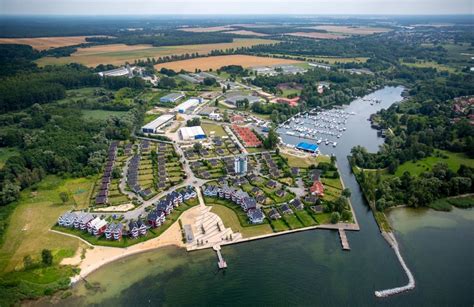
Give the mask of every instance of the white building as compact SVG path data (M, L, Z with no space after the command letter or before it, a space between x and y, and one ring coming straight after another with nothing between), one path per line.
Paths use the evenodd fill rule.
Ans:
M195 126L193 127L183 127L178 130L178 134L182 140L193 140L202 139L206 138L206 135L201 126Z
M126 67L122 67L115 69L110 70L97 73L102 77L106 76L109 77L115 77L124 76L133 77L133 71L135 68L136 67L131 67L127 65Z
M247 162L247 157L246 155L242 155L240 156L236 156L234 159L234 170L236 174L240 174L243 175L247 173Z
M202 102L202 99L200 98L192 98L185 101L179 105L174 108L173 111L179 113L186 113L192 110L193 109Z
M174 103L179 100L185 97L185 95L181 93L171 93L167 95L160 98L160 102L165 103Z
M217 113L213 112L209 114L209 119L217 121L221 121L222 119L222 117L220 113Z
M156 119L149 123L143 126L141 129L143 133L156 133L159 128L160 127L174 118L174 114L165 114L156 118Z

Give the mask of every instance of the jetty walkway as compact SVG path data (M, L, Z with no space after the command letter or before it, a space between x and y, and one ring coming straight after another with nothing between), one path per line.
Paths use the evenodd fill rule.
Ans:
M394 250L396 254L399 261L408 277L408 283L407 285L390 289L375 291L375 296L380 297L386 297L407 291L415 288L415 280L413 275L407 266L400 252L398 244L395 237L392 232L382 232L382 234L387 241Z
M213 248L216 251L218 259L218 265L219 269L223 269L227 268L227 264L223 258L221 252L220 253L221 248L220 245L214 245Z

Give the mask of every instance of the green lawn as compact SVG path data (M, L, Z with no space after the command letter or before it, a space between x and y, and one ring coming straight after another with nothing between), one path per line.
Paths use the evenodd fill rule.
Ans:
M202 123L201 126L202 128L205 132L208 137L211 136L211 131L214 131L214 136L227 136L227 134L224 130L221 125L214 124L210 123Z
M240 232L244 238L257 236L271 233L273 232L269 224L251 225L242 226L242 225L235 211L223 205L218 204L209 202L206 204L212 206L211 211L216 214L221 218L223 222L226 227L230 227L234 232Z
M319 224L330 224L330 221L331 213L319 213L321 214L316 214L316 220L317 220Z
M317 223L309 213L305 210L297 210L296 209L295 214L299 219L300 221L304 226L305 227L313 226L317 225Z
M113 116L120 117L122 117L128 112L124 111L117 111L97 110L81 110L82 116L85 118L92 120L101 120L99 121L105 120Z
M272 225L275 232L278 232L290 230L290 229L286 223L283 219L280 219L276 220L271 220L270 222Z
M293 214L286 214L281 216L283 217L283 218L290 227L291 229L295 229L302 228L303 226L296 216Z
M5 163L8 159L9 158L13 156L18 155L18 151L14 148L7 148L3 147L5 148L0 148L0 169L3 168L3 167Z
M442 156L446 156L447 158L436 156L436 153L432 156L419 160L415 162L409 161L402 164L398 167L395 173L396 176L401 176L406 170L412 175L418 175L423 172L431 170L434 165L439 162L446 163L451 170L455 172L459 169L461 163L470 167L474 167L474 159L469 159L465 154L459 153L448 152L448 151L437 150L436 152L440 153Z

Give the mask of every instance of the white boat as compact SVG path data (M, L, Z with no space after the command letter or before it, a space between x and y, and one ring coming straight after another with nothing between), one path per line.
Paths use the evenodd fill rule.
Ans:
M333 147L336 147L337 146L337 142L333 142Z

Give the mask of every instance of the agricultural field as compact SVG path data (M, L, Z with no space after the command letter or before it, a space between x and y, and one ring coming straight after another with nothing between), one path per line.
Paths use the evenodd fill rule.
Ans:
M382 33L391 31L392 30L388 28L374 27L359 27L351 26L321 25L319 26L311 27L312 29L321 30L325 30L329 32L334 33L349 35L369 35L378 33Z
M455 172L459 169L460 165L463 164L470 167L474 167L474 159L469 159L465 154L459 153L448 152L448 151L437 150L432 156L419 160L415 162L410 161L402 164L398 167L395 173L395 176L402 176L405 171L409 172L412 176L421 174L422 172L431 170L434 165L439 162L446 163L451 170Z
M187 71L194 71L195 69L199 69L205 71L212 69L215 70L227 65L240 65L246 68L250 67L265 66L269 66L283 64L290 64L301 63L301 61L296 60L254 56L246 55L225 55L221 56L217 56L198 58L165 63L155 65L155 68L159 70L163 67L177 71L183 69Z
M95 36L67 36L65 37L48 37L26 38L0 38L0 44L20 44L29 45L38 50L46 50L51 48L55 48L76 45L86 43L86 38Z
M267 36L267 34L261 33L256 32L248 30L236 30L234 31L229 31L224 33L226 33L240 35L257 36L261 37L266 36Z
M204 44L173 46L154 47L150 45L132 45L118 44L102 45L85 48L78 48L77 51L68 57L43 57L37 61L39 66L52 65L58 65L72 63L79 63L90 67L94 67L100 64L106 64L121 65L127 62L133 63L134 60L152 58L190 53L208 54L213 50L222 50L243 47L249 47L260 44L272 44L278 42L274 40L256 39L247 38L249 39L236 39L231 43Z
M179 30L187 32L198 33L206 33L213 32L228 31L235 30L233 27L229 26L217 26L213 27L197 27L189 28L187 27L179 28Z
M300 37L310 38L315 39L341 39L347 37L347 36L340 34L331 33L311 32L294 32L290 33L286 33L285 35Z

